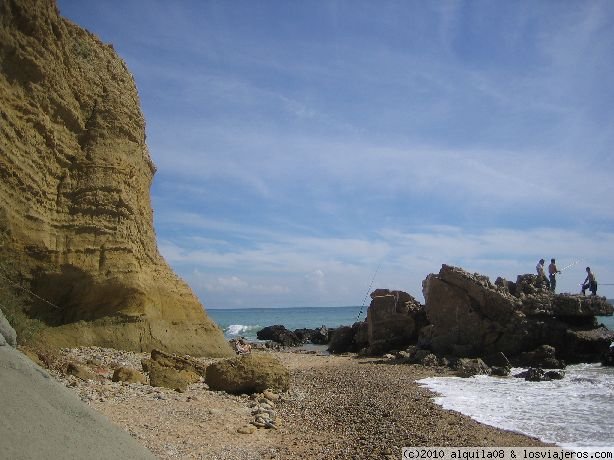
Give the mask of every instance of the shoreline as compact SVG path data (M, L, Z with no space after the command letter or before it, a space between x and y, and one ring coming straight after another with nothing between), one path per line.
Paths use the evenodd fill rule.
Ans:
M291 387L274 405L280 421L278 429L259 429L245 435L236 430L249 423L251 417L250 396L242 395L237 396L208 390L204 383L193 384L183 393L147 385L114 383L109 380L112 365L121 364L140 370L140 360L149 355L94 347L61 350L61 360L96 363L97 380L84 381L72 376L50 371L54 378L75 392L83 401L129 433L134 439L161 459L184 458L220 459L351 458L400 458L402 446L548 446L536 438L482 424L457 412L444 409L433 401L436 394L416 382L421 378L451 375L446 369L403 364L392 364L377 358L366 358L353 355L325 355L307 351L285 351L256 350L277 357L291 371ZM200 358L206 364L217 360Z

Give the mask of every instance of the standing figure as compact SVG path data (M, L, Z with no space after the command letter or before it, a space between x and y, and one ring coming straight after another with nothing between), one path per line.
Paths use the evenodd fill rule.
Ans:
M593 296L596 296L597 288L598 287L596 278L594 273L592 272L591 271L590 267L586 267L587 276L583 284L582 285L582 294L585 295L586 288L590 290Z
M545 274L544 267L544 263L545 263L544 259L540 259L537 265L536 266L537 276L538 280L540 280L544 283L545 283L548 288L550 288L550 284L548 279Z
M550 290L555 293L556 283L556 274L560 274L562 272L558 270L558 269L556 265L555 260L556 259L552 258L548 268L550 284Z

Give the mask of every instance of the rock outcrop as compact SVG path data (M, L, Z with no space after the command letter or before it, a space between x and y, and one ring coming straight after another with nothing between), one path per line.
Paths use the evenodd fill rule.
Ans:
M169 354L159 350L152 350L150 359L143 359L141 363L144 371L148 373L150 385L156 387L163 387L173 389L180 392L184 392L190 384L198 382L205 377L206 371L206 366L195 359L189 356L182 357Z
M201 305L188 286L175 275L159 253L156 243L149 192L155 169L145 142L145 125L133 76L111 46L103 43L93 35L61 17L54 2L46 0L0 0L0 233L6 237L0 255L14 270L14 279L59 308L41 301L28 312L48 325L36 338L49 346L93 345L147 352L154 348L193 355L229 356L232 352L219 328L206 316Z
M612 315L614 308L604 298L552 293L533 275L520 275L515 284L499 279L493 285L487 277L476 274L470 274L459 268L443 265L438 275L429 275L423 283L426 315L430 324L421 330L420 343L438 354L462 357L480 357L487 358L501 352L509 357L521 357L523 352L531 352L547 344L555 350L556 356L548 347L547 360L553 364L563 359L566 363L598 361L614 338L614 332L595 326L595 315ZM523 355L535 360L535 353Z
M367 312L367 317L369 352L373 354L379 354L395 348L400 348L416 342L419 330L426 324L426 318L423 306L417 300L407 293L402 291L391 291L387 289L378 289L371 293L372 300Z

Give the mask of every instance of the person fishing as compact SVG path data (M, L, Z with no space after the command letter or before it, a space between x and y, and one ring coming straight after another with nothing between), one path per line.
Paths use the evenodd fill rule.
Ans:
M545 260L541 258L536 266L537 276L538 280L542 280L546 285L549 289L550 288L550 284L548 279L545 274L544 266Z
M582 294L585 295L586 290L589 289L594 297L596 296L598 284L595 276L594 272L591 271L590 267L586 267L587 276L582 286Z
M562 273L562 272L557 268L556 263L554 258L552 258L548 268L550 285L550 289L554 294L556 287L556 275Z

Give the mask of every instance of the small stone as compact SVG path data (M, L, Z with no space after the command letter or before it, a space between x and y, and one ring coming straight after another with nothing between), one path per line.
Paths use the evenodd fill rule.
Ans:
M278 400L279 399L279 395L267 389L263 393L263 397L270 401L274 402Z
M72 375L82 380L93 380L97 377L84 366L76 363L71 362L67 365L66 372L67 374Z
M273 409L274 407L274 405L267 401L260 403L260 407L264 409Z
M256 426L252 425L246 425L237 429L237 432L241 434L253 434L256 430Z

